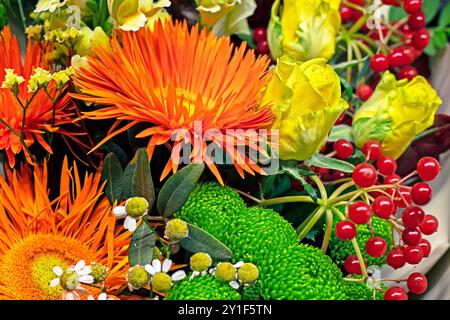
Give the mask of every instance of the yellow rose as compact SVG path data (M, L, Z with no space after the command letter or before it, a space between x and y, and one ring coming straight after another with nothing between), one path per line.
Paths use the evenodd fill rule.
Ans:
M341 22L339 11L340 0L284 0L282 7L279 0L275 0L272 9L271 17L268 28L268 41L272 57L276 59L283 55L289 55L301 61L304 61L315 58L324 58L328 60L335 53L336 38Z
M108 0L108 8L111 16L115 21L119 28L126 31L136 31L145 25L148 18L149 18L156 14L165 7L169 7L171 4L170 0Z
M356 113L353 120L353 135L357 146L360 147L369 140L378 140L382 142L383 154L397 159L407 148L417 135L432 125L434 121L434 116L439 106L442 102L435 91L430 85L425 78L418 76L409 82L406 79L398 81L392 73L386 72L372 95L361 107Z
M271 80L264 95L264 102L272 104L276 118L272 127L279 130L280 158L284 160L297 160L301 161L307 159L319 151L325 142L328 134L336 120L344 110L348 108L347 103L341 99L341 90L339 77L331 66L327 65L325 59L317 58L302 63L288 56L284 56L279 59Z
M205 27L214 31L218 35L247 34L247 35L252 34L248 25L247 18L253 15L256 8L256 4L255 0L195 0L197 4L197 10L200 15L200 23Z

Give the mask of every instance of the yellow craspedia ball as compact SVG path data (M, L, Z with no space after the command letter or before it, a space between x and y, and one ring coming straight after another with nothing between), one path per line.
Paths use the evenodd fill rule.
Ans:
M167 274L161 272L154 275L151 281L151 284L154 291L161 292L165 292L169 291L172 286L172 281L171 277Z
M100 283L104 282L107 276L107 268L104 266L98 263L94 263L90 265L91 269L91 275L93 276L95 284L96 283Z
M237 275L239 280L244 283L248 284L252 283L258 279L259 275L259 271L256 265L252 263L244 263L238 270Z
M235 268L231 263L227 262L222 262L217 265L215 272L215 275L217 279L227 282L234 281L236 277L236 272Z
M139 289L143 287L148 284L150 280L150 276L143 266L138 265L131 268L128 273L127 278L128 283L134 288L132 289Z
M128 215L135 218L140 217L146 214L148 210L149 205L146 199L142 197L133 197L126 201L125 209L127 214Z
M172 242L178 242L182 240L187 237L189 232L187 223L184 221L180 219L173 219L167 222L164 236Z
M190 266L192 270L200 272L206 271L211 265L212 264L212 260L208 253L198 252L191 256L190 261Z

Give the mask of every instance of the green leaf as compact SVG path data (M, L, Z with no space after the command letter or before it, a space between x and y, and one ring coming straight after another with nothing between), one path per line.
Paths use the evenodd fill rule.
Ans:
M441 12L438 22L438 26L441 27L445 27L449 25L450 25L450 2L448 2Z
M350 101L353 100L353 89L351 85L348 81L341 77L340 76L340 80L342 87L343 85L344 90L348 97Z
M180 244L184 249L192 253L200 252L204 252L209 254L213 259L224 260L231 259L233 255L231 250L221 242L213 236L207 232L200 228L194 225L188 223L189 232L189 236L181 241Z
M332 158L328 158L321 154L316 154L311 157L311 158L307 160L308 164L308 165L335 170L337 170L348 173L352 173L354 168L354 165L344 161Z
M105 188L105 193L110 203L113 204L115 200L120 200L122 195L122 178L121 180L123 170L118 157L114 153L110 153L105 157L102 168L102 174L101 172L102 179L107 181Z
M253 35L251 34L247 34L239 33L235 35L238 36L241 40L246 41L248 46L254 49L256 48L256 44L253 39Z
M353 142L352 129L352 127L347 125L337 125L332 128L327 141L334 142L341 139L345 139L349 141Z
M425 48L424 53L429 56L434 56L437 52L436 48L433 41L430 41L427 47Z
M122 190L125 198L127 199L132 197L133 195L133 191L132 184L134 173L136 169L136 157L134 157L126 167L123 173L122 178Z
M166 217L171 217L173 213L179 210L183 205L193 190L205 167L204 163L192 163L182 169L168 179L161 189L158 197L157 204L158 211Z
M408 15L403 9L402 7L393 7L391 6L389 10L389 21L392 22L398 21L402 19L407 17Z
M424 0L422 6L422 10L424 13L426 17L426 22L428 23L433 20L436 15L438 12L440 4L440 0Z
M369 60L369 56L367 56L362 59L358 60L354 59L356 60L347 61L333 65L332 64L333 69L337 72L339 72L348 68L350 68L362 63L363 63L367 60Z
M447 36L445 32L441 31L434 31L433 34L432 41L436 48L441 49L445 47L447 43Z
M155 239L153 231L145 222L142 222L140 226L136 229L132 236L129 247L128 252L129 262L131 266L139 265L143 266L152 262L153 256L153 252L155 244Z
M306 171L304 170L298 169L297 167L297 163L296 161L288 162L284 161L281 163L283 171L296 180L300 182L309 196L315 201L317 201L318 196L316 190L307 182L302 174ZM307 175L311 175L313 174L309 174ZM290 165L293 164L295 165Z
M153 183L151 174L150 165L146 149L142 148L137 150L135 157L136 157L136 164L135 171L133 177L132 184L132 188L134 196L138 196L143 197L148 201L150 211L155 201L155 195Z

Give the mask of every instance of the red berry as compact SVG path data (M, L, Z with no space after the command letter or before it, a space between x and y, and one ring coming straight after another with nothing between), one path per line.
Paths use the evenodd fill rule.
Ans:
M328 176L330 172L331 171L327 168L318 168L317 171L318 174L322 177Z
M401 79L408 79L408 81L410 81L416 77L418 73L417 69L415 67L409 66L405 66L407 67L402 68L398 74L398 78Z
M409 45L406 45L401 47L400 46L399 50L402 50L406 58L407 64L411 64L415 59L416 58L415 53L415 49L414 47Z
M402 233L402 239L404 243L411 246L415 246L419 244L422 238L422 234L419 229L415 228L405 228L403 232Z
M420 207L416 206L412 206L405 209L402 214L402 220L405 226L411 228L418 228L423 221L425 216L425 213Z
M253 34L253 39L258 43L264 41L268 40L267 39L266 29L261 27L257 28L255 28Z
M425 257L428 257L431 251L431 243L426 239L422 239L418 246L422 249L424 258Z
M370 32L370 37L374 40L381 40L380 33L384 36L382 37L386 37L389 30L384 24L381 24L379 28L375 29Z
M400 1L398 0L382 0L382 3L387 5L398 6L400 5Z
M389 184L389 185L398 183L401 179L402 178L398 175L395 174L388 176L383 180L384 184Z
M343 4L340 8L340 13L342 22L347 22L351 20L353 14L353 10L348 7L344 5Z
M336 234L337 238L343 241L351 240L352 239L356 236L357 232L355 225L351 222L347 221L340 221L336 226Z
M368 240L365 248L368 255L375 258L383 256L386 253L387 247L386 241L381 237L373 237Z
M412 203L412 199L411 192L408 188L404 187L400 187L395 193L394 200L394 204L401 208L405 208L411 205Z
M419 12L409 16L408 20L408 24L411 30L417 31L418 30L425 28L426 24L426 20L425 16L423 12Z
M353 3L359 6L364 6L365 2L365 0L349 0L349 2Z
M364 101L368 100L372 94L373 92L373 90L370 85L366 84L361 84L357 89L357 94L360 99Z
M432 215L425 215L423 222L421 223L419 227L422 233L426 235L430 235L437 231L439 224L439 223L436 217Z
M384 300L408 300L408 297L406 292L402 288L398 286L393 286L395 287L392 287L387 290L386 291L384 295Z
M304 188L302 184L298 181L294 179L291 179L291 185L292 189L296 190L300 192L304 191Z
M257 45L257 51L262 54L269 54L270 51L268 43L265 39L264 41L258 42Z
M354 223L359 224L365 224L369 222L371 217L371 207L367 204L361 201L360 201L353 203L349 208L349 217Z
M420 273L416 272L414 272L409 276L407 280L407 284L409 291L415 294L421 294L425 292L427 288L427 284L428 285L426 276Z
M385 196L378 196L374 201L372 205L372 210L375 215L383 219L389 219L391 215L395 214L395 206L391 199L389 197Z
M422 8L422 0L404 0L403 7L406 13L407 12L408 14L412 14L420 12Z
M414 184L411 191L412 197L413 202L419 205L423 205L428 204L432 197L432 190L430 186L426 183L424 182L420 182L415 184Z
M388 57L389 59L390 66L391 68L402 67L410 63L409 59L411 59L404 52L401 48L395 48L390 52Z
M414 34L414 35L412 39L412 44L414 47L415 48L419 50L425 49L428 45L430 41L430 34L428 30L427 29L423 29Z
M352 178L356 185L363 188L369 187L375 184L377 180L377 173L373 165L366 163L363 163L356 165L352 174Z
M425 181L430 181L435 179L439 173L441 168L439 163L435 158L426 156L428 157L424 157L419 160L416 167L420 178Z
M355 22L359 20L363 15L363 13L362 12L358 10L352 9L352 15L351 20Z
M348 257L347 257L344 263L344 267L346 271L350 274L362 274L360 264L358 258L355 256L350 256Z
M376 54L372 56L370 60L370 65L373 71L379 73L377 72L382 72L387 70L389 67L389 61L387 56L382 54Z
M396 269L403 267L406 263L403 252L403 250L399 249L393 249L388 253L387 258L387 264L393 268Z
M335 150L338 157L342 159L346 159L350 157L353 154L354 148L352 144L352 143L345 139L340 139L334 143L334 150Z
M405 260L406 262L410 264L415 265L419 263L423 258L424 254L422 248L419 246L407 246L403 249Z
M377 161L377 167L380 173L388 176L394 174L397 168L397 161L392 158L385 156L381 156Z
M380 142L374 140L370 140L365 143L362 148L362 152L367 156L369 157L369 160L373 161L378 159L381 156L382 152L382 148Z

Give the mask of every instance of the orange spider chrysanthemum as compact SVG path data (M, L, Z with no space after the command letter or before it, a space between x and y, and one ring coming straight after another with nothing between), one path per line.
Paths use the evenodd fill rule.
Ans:
M242 146L255 149L254 136L236 132L230 133L232 129L259 129L268 127L274 119L270 106L261 104L261 92L269 79L268 67L269 59L265 57L256 58L253 50L247 50L245 45L235 49L228 37L219 37L195 26L189 31L187 24L168 20L164 22L158 21L153 28L145 27L136 32L120 32L112 39L110 48L96 48L88 60L88 65L80 70L74 80L82 93L72 96L86 101L106 106L84 114L87 118L99 120L106 119L117 119L116 123L111 129L108 135L99 145L118 134L140 123L146 123L152 126L137 134L138 139L151 136L147 149L150 158L155 147L173 141L172 155L163 172L161 180L172 170L176 171L184 145L193 146L189 159L200 159L205 162L220 181L220 175L207 150L208 144L203 136L205 132L213 130L217 131L209 140L222 148L243 177L244 171L264 173L256 162L242 151ZM119 123L124 120L130 122L118 129Z
M122 228L116 227L116 222L109 203L102 195L103 184L99 174L86 174L82 183L76 166L69 170L67 158L63 163L60 179L59 195L53 202L49 197L46 166L42 169L36 166L32 172L27 166L18 171L8 172L7 181L0 177L0 299L61 299L62 287L51 287L50 282L56 277L52 269L56 266L66 268L82 260L89 264L93 262L101 264L109 269L105 284L107 291L113 294L127 284L125 278L128 260L127 253L130 235Z
M0 36L0 84L5 80L5 69L13 69L17 75L21 76L26 80L19 87L18 97L24 106L29 99L31 102L26 111L25 125L22 130L23 116L23 107L11 91L6 88L0 88L0 141L0 150L5 150L11 167L15 166L15 156L31 145L36 141L48 152L52 154L52 149L42 136L43 133L57 131L60 125L72 122L70 118L72 106L69 95L64 95L57 103L53 115L53 103L44 90L40 90L31 101L33 94L28 92L27 83L35 68L40 67L49 71L50 67L44 56L44 53L37 43L33 43L29 40L24 62L22 63L19 45L16 37L12 35L9 28L5 26ZM51 81L47 89L49 95L56 98L57 94L56 84ZM27 162L32 163L31 154L24 152Z

